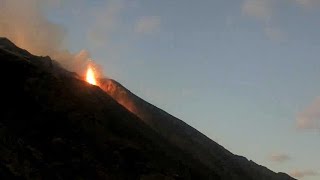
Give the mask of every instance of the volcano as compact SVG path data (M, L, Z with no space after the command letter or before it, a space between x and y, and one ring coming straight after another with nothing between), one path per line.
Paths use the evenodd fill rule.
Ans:
M116 81L109 79L99 79L99 87L90 84L81 79L76 73L69 72L49 57L42 57L36 56L16 46L6 38L0 38L0 69L1 83L0 94L1 102L0 115L0 179L109 179L114 180L134 179L148 180L165 179L170 180L175 179L260 180L289 180L294 179L284 173L276 173L243 157L235 155L187 124L136 96Z

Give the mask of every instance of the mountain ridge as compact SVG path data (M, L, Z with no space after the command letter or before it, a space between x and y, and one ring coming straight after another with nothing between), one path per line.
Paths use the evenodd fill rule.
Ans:
M200 155L197 149L188 148L184 150L190 143L199 140L203 143L212 143L223 150L211 154L217 157L219 153L226 154L231 162L244 164L249 162L231 153L182 121L175 120L171 123L174 117L144 101L130 94L135 110L126 108L116 96L117 92L129 92L125 89L117 90L113 95L108 84L101 85L101 87L93 86L83 81L75 74L65 70L49 57L40 57L32 55L26 51L19 48L5 38L0 38L0 76L5 77L2 83L4 87L0 89L1 105L5 107L0 112L3 116L0 121L0 179L92 179L141 179L255 179L257 175L246 172L243 168L237 169L239 165L232 167L223 159L213 163L204 161L201 153L215 151L203 145ZM267 179L294 179L287 175L279 173L277 174L267 169L266 173L258 174L263 176ZM170 135L175 131L177 126L188 132L177 135L179 141L174 141ZM259 165L249 163L247 167L251 166L258 171L263 171ZM189 133L186 144L180 143L182 136ZM113 85L124 87L115 81L112 81ZM103 84L111 80L101 80ZM160 124L156 119L163 119ZM215 163L222 166L220 170ZM157 118L152 117L156 113ZM166 133L164 127L168 128Z
M153 129L162 135L172 143L191 154L196 154L196 158L211 168L217 169L220 171L226 171L223 169L218 169L222 166L228 166L228 168L238 171L238 167L247 173L251 174L247 169L255 170L254 166L258 166L262 169L270 171L270 170L263 166L259 165L252 161L246 158L232 153L197 130L183 121L175 117L153 105L147 102L135 95L129 90L116 81L111 79L102 79L100 83L101 88L106 91L109 95L115 99L122 105L135 114ZM228 176L229 172L227 171L220 176L225 176L229 179L238 178L240 177L236 177ZM281 179L285 179L287 178L285 173L279 173ZM242 168L245 163L246 167ZM236 163L235 167L233 167L235 162ZM266 179L272 178L271 176ZM174 137L171 137L173 133Z

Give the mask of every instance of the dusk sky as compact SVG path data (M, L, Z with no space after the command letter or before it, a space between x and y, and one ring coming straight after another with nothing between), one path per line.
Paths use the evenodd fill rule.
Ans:
M50 21L62 27L64 34L64 44L71 52L76 53L84 49L90 52L91 58L102 67L105 75L118 81L134 93L151 103L188 123L235 154L241 155L276 172L285 172L305 180L318 180L320 176L320 140L320 21L320 0L147 0L54 0L40 7Z

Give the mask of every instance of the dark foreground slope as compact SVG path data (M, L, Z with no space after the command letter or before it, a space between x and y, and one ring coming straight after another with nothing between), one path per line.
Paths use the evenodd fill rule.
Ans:
M175 179L216 178L215 174L204 166L188 157L171 145L134 115L124 108L98 87L90 85L78 79L71 73L67 73L58 67L53 67L51 59L36 57L18 49L4 48L11 44L6 40L1 39L0 44L5 42L6 46L0 48L0 75L1 79L0 98L0 179L142 179Z
M16 46L6 39L0 37L0 75L1 79L0 100L0 179L231 179L228 177L235 177L232 179L292 179L284 174L278 175L264 168L265 173L259 174L250 174L249 169L240 168L233 168L229 162L217 162L218 168L209 165L198 157L204 150L191 152L190 148L183 150L181 143L175 144L175 142L161 131L154 130L155 126L131 113L106 93L98 87L90 85L79 79L76 74L66 71L48 57L40 57L34 56ZM184 141L189 142L192 135L195 143L200 136L196 130L192 130ZM184 129L186 124L179 121L173 127L167 127L170 134L181 123ZM213 149L207 149L211 154L222 155L221 150ZM251 163L250 169L258 169L262 171L260 167ZM171 126L171 119L167 119L162 123ZM200 139L201 143L213 143L209 140L204 142ZM182 140L178 133L178 143ZM142 101L141 107L145 108L144 102ZM227 172L232 174L227 176Z

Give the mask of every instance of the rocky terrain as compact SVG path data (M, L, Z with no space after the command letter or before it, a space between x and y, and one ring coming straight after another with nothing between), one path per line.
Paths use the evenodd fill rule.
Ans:
M17 47L6 38L0 38L0 74L1 80L0 97L1 101L0 136L0 179L140 179L144 180L163 179L189 179L264 180L289 180L294 179L283 173L275 173L244 158L233 154L182 121L170 115L158 108L140 99L114 80L102 79L100 87L91 85L80 79L77 74L67 71L49 57L39 57Z

